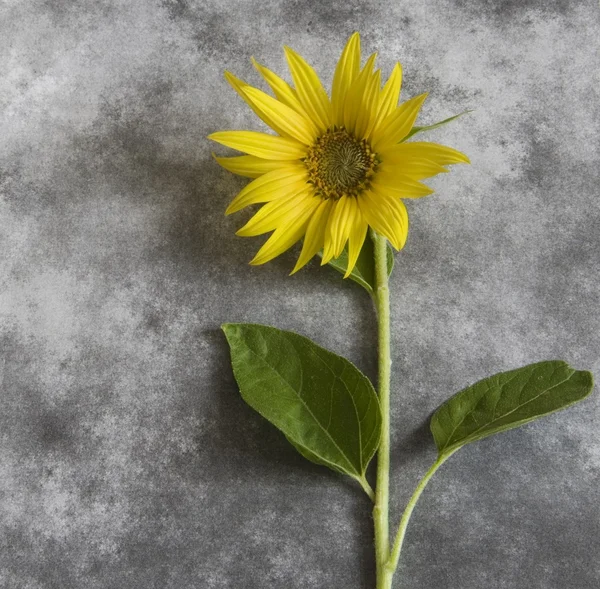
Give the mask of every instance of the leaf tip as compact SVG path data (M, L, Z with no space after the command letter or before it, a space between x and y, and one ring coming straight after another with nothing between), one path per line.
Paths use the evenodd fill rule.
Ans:
M577 369L574 373L579 375L582 381L582 385L586 391L584 396L586 397L591 393L594 387L594 374L590 371L577 371Z

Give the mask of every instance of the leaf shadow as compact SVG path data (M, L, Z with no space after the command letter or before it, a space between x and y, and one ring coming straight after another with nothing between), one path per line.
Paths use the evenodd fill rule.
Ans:
M203 455L202 461L208 468L212 481L219 485L229 484L233 472L237 478L250 481L260 480L263 493L273 494L290 493L285 500L315 505L315 509L327 511L326 505L334 496L349 505L353 526L353 534L360 538L356 546L356 556L361 577L361 586L372 587L376 581L372 550L373 526L370 516L372 503L357 483L350 478L308 461L297 452L281 432L244 402L241 396L231 368L229 350L224 336L219 329L205 331L217 353L210 379L218 389L210 416L206 422L210 427L198 432L195 442L197 452Z
M116 113L95 136L79 138L76 152L82 154L81 168L87 163L83 154L97 153L95 174L110 186L111 199L120 207L125 199L134 211L150 210L164 222L151 228L155 238L143 255L143 263L151 270L147 278L160 305L189 304L190 295L202 305L202 299L235 284L238 269L245 269L259 246L258 240L235 237L231 219L224 216L225 205L247 181L222 170L207 153L166 153L154 132L135 118L125 118ZM293 448L279 431L243 402L232 372L227 343L219 328L203 326L217 321L203 317L200 311L198 328L190 327L188 337L202 342L206 362L204 371L190 369L177 376L180 402L177 412L194 414L198 423L191 450L171 457L170 473L193 484L209 484L211 489L230 487L233 478L244 481L241 488L256 488L256 480L268 496L292 488L292 493L309 501L319 496L331 496L333 490L352 503L354 526L361 537L359 557L365 588L374 585L374 571L372 563L372 523L369 517L370 502L357 483L324 467L310 463ZM365 336L353 349L354 355L366 360L366 374L375 373L375 362L371 344L375 330L369 299L358 286L342 280L335 271L318 268L313 263L294 285L299 298L337 288L353 288L356 297L364 297L358 322ZM247 281L263 284L268 280L271 289L289 289L288 273L293 266L291 261L297 252L292 251L272 261L262 274L248 272ZM252 213L245 211L238 215L236 226L241 226ZM172 283L183 293L174 295L164 290ZM238 498L253 503L253 496Z
M418 462L419 464L423 462L423 457L429 455L436 450L429 427L430 420L433 413L433 411L423 422L400 438L394 445L391 460L393 469L401 470L414 463Z

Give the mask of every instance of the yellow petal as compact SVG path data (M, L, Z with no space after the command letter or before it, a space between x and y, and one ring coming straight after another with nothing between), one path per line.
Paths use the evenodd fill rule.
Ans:
M255 114L280 135L293 138L305 144L311 144L316 136L317 131L313 124L288 106L274 99L260 90L251 86L226 70L225 78L251 108Z
M226 211L226 215L234 213L252 204L269 202L275 200L292 192L298 193L306 186L307 174L306 168L301 164L287 164L263 175L246 185L230 204Z
M377 55L375 52L368 59L365 65L358 75L352 83L347 93L344 105L343 122L344 126L350 133L354 133L358 138L358 134L355 131L357 122L363 109L363 103L368 86L372 79L373 74L372 72Z
M333 202L331 199L322 200L312 215L307 227L302 250L297 262L291 274L294 274L304 266L323 248L325 231L327 223Z
M220 157L212 153L213 157L222 167L231 172L238 175L251 178L256 178L268 172L281 168L283 164L281 161L267 160L253 156L248 155L229 157Z
M417 117L422 104L427 96L427 92L407 101L402 104L380 122L378 126L373 129L371 144L374 150L379 151L400 142L410 132Z
M256 156L267 159L283 161L300 159L306 156L306 146L296 140L288 138L274 136L263 133L251 131L223 131L210 134L208 138L228 147Z
M296 215L284 224L279 226L260 249L254 258L250 263L252 265L258 265L266 263L284 252L301 239L305 232L309 221L320 201L314 198L310 200L309 205L304 208Z
M312 195L312 190L304 186L301 191L294 191L264 205L243 227L236 232L236 235L246 237L257 236L271 231L302 213L305 208L310 208L314 201L318 201L318 198Z
M375 122L375 116L378 104L381 80L381 73L378 69L370 78L367 84L360 108L358 117L355 124L355 135L362 138L368 135Z
M410 177L415 180L419 180L431 177L438 174L449 172L446 168L430 160L413 158L404 159L402 158L387 157L380 162L380 167L377 173L385 175L390 174L398 174Z
M343 196L336 201L329 217L326 230L329 246L327 253L328 259L340 257L347 241L356 216L358 212L358 207L355 196Z
M247 83L233 75L232 73L226 70L224 73L224 77L239 95L245 100L246 100L243 92L243 88L248 85Z
M465 154L447 146L429 142L411 142L395 145L381 152L382 159L399 162L411 158L428 160L440 165L447 165L463 163L470 163L469 159Z
M397 63L393 69L391 74L383 89L381 90L377 112L374 118L374 124L373 129L377 128L380 123L397 108L400 92L402 80L402 68L400 63Z
M246 92L251 86L244 81L238 78L228 71L224 71L224 77L240 96L250 107L256 115L260 118L276 132L281 135L287 135L277 124L276 122L271 120L263 114L249 98Z
M334 257L339 257L344 249L357 211L356 197L342 197L338 202L338 206L336 210L336 214L329 226L334 250Z
M320 131L326 130L331 125L331 106L327 95L314 69L299 55L287 46L285 49L286 58L293 78L299 100L305 110L313 122L316 124Z
M357 208L353 224L349 233L348 248L348 266L344 278L347 278L351 273L355 266L366 237L368 226L361 213L357 203Z
M395 174L382 174L378 173L375 180L370 184L375 192L385 192L398 198L420 198L432 194L434 190L418 181L406 176Z
M343 120L344 104L348 90L359 72L361 56L360 41L359 33L355 32L348 40L337 65L334 76L332 86L332 109L333 123L338 126L343 126Z
M290 85L272 71L258 63L254 58L251 58L252 63L257 70L263 77L274 93L278 100L297 111L297 112L306 116L306 112L301 105L296 93L290 86Z
M280 102L263 92L255 88L248 86L244 91L247 96L250 103L254 106L257 113L266 123L281 134L291 137L307 145L312 144L317 136L317 129L311 121L298 113L293 109Z
M377 51L368 57L360 73L368 78L369 75L371 75L375 66L375 62L377 58Z
M408 231L408 215L405 207L401 200L389 196L383 193L371 191L365 191L358 199L360 210L367 223L377 232L385 236L396 249L401 249L405 244Z
M332 203L327 220L325 224L325 230L323 246L323 252L321 258L321 265L327 264L334 256L334 251L333 244L330 232L328 229L330 221L334 214L337 203L337 201L332 201Z

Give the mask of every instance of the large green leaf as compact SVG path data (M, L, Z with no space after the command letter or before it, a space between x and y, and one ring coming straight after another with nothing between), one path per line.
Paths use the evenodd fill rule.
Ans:
M307 448L298 443L286 436L287 440L291 443L302 456L313 463L329 467L333 470L342 474L347 474L345 470L330 462L325 461L318 455L312 452Z
M244 400L260 414L281 430L302 455L312 461L326 466L355 478L365 487L365 471L379 444L381 429L381 415L377 396L369 379L347 360L317 345L310 340L294 333L256 324L224 324L223 328L230 347L234 374Z
M374 246L371 238L368 235L364 243L354 268L349 276L349 278L359 284L373 295L375 284ZM331 260L328 264L345 276L348 265L348 253L346 248L338 258ZM392 249L388 242L387 249L387 262L388 276L392 272L394 264L394 254Z
M576 371L563 361L545 361L495 375L480 381L456 394L438 408L432 417L430 426L440 457L448 455L464 445L497 433L520 426L542 416L562 409L585 398L591 392L593 385L592 373L585 371Z
M460 117L474 111L468 110L463 112L438 122L431 125L425 126L414 126L409 133L402 141L405 141L418 133L429 131L436 129L451 122L456 119Z

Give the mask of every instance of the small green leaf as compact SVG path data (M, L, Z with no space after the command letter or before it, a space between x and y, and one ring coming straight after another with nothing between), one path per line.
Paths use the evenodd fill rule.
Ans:
M576 371L563 361L545 361L495 375L480 381L456 394L438 408L432 417L430 426L440 457L450 454L464 445L497 433L517 427L545 415L565 408L583 399L591 392L593 385L592 373L585 371Z
M374 255L373 241L368 235L364 243L354 268L348 278L359 284L371 294L374 292L375 276ZM331 260L328 264L342 274L345 275L348 264L348 253L346 248L338 258ZM394 254L392 249L388 242L387 251L387 260L388 276L392 273L394 262Z
M353 477L364 486L366 468L378 447L381 433L381 415L377 396L369 379L347 360L317 345L310 340L294 333L256 324L224 324L223 328L230 347L234 374L243 398L248 404L285 434L288 439L305 458Z
M449 123L458 118L473 111L472 110L468 110L443 120L431 125L425 126L414 126L409 133L403 140L404 141L417 134L422 132L429 131L436 129L444 125Z

